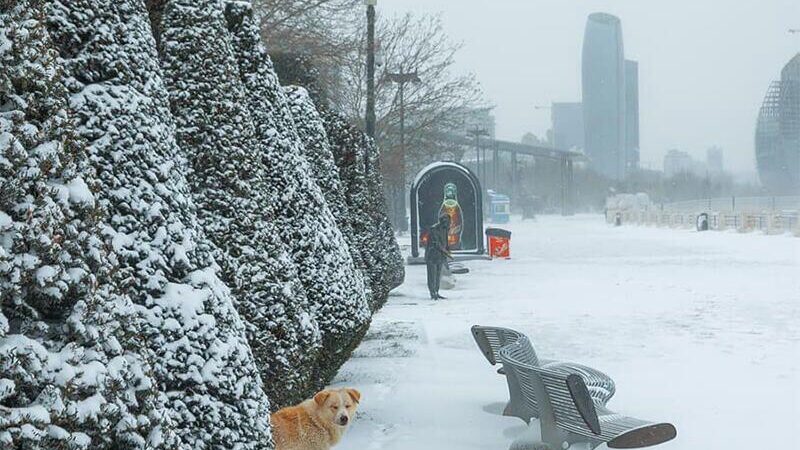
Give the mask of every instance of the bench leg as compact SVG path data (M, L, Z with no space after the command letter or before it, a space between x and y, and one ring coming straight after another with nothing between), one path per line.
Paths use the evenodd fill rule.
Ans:
M505 407L502 414L507 417L515 417L523 420L526 424L530 424L531 419L529 414L526 414L519 411L523 409L516 405L513 401L509 401Z

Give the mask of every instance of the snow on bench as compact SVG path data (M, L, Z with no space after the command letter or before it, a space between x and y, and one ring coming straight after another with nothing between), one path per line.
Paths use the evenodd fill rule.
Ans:
M676 428L670 423L654 423L616 413L606 408L604 403L593 397L582 375L564 370L532 365L522 361L526 354L529 343L523 335L519 340L500 349L499 356L508 374L513 373L518 383L522 399L529 409L538 411L541 443L552 449L570 448L574 444L587 446L593 448L605 443L610 448L640 448L660 444L676 438ZM538 442L530 448L542 448ZM512 448L522 448L518 442Z
M539 359L533 346L528 338L521 332L507 328L475 325L471 330L474 338L480 350L491 365L495 365L501 361L499 353L501 348L514 343L518 343L516 358L526 364L579 375L585 380L591 396L600 404L605 405L615 392L615 383L607 374L587 366L575 363ZM528 423L530 419L540 417L535 398L525 403L520 392L520 387L516 375L501 367L497 372L506 376L510 399L504 411L503 415L517 417Z

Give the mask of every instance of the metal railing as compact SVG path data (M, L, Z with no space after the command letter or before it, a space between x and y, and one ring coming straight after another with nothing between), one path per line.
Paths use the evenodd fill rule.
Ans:
M733 197L693 200L658 205L654 204L608 210L606 218L609 223L613 223L619 214L622 224L632 223L646 225L679 228L696 228L699 215L706 214L708 219L708 229L713 230L761 231L767 234L775 234L790 233L800 237L800 196L788 196L784 197Z
M661 209L667 211L698 212L706 211L729 212L754 212L788 210L800 210L800 196L785 196L781 197L727 197L693 200L662 204Z

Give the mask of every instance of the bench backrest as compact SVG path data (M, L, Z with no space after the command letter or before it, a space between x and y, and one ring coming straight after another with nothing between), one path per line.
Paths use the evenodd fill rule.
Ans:
M536 374L541 381L552 409L556 425L560 428L573 433L586 436L600 436L602 432L600 423L596 408L582 377L578 374L550 370L537 367L530 367L525 369Z
M540 411L538 399L542 393L538 387L540 384L535 378L535 374L525 368L530 367L534 366L526 362L529 354L528 349L530 346L527 336L521 336L517 341L502 347L498 353L507 377L510 379L509 384L513 383L515 386L515 390L522 399L522 403L526 409L533 412L533 417L540 417Z
M527 338L523 333L508 328L474 325L471 330L479 349L492 366L501 361L499 354L501 348L517 342L524 337L527 346L524 350L526 356L521 361L534 365L539 365L539 361L534 348Z
M553 423L560 429L569 433L573 436L581 436L594 443L606 443L609 448L641 448L663 443L676 437L675 427L668 423L654 423L616 413L607 409L603 406L596 406L581 376L575 373L538 367L528 366L518 369L519 376L524 377L526 372L535 373L544 388L547 405L552 415Z
M542 441L556 448L579 442L588 442L593 447L605 442L609 448L641 448L666 442L676 437L675 427L668 423L654 423L622 415L606 409L603 402L592 397L581 372L567 366L549 366L545 368L527 362L533 349L527 337L521 335L517 340L499 349L498 358L502 362L511 388L512 382L523 401L524 407L536 413L532 416L539 417Z

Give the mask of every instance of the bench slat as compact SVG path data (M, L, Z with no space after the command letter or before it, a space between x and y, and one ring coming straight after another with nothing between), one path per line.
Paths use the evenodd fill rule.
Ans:
M517 359L530 364L562 369L582 375L594 399L600 400L602 404L607 403L615 393L615 384L609 375L595 369L578 363L539 359L533 346L528 338L527 345L521 347L517 350L522 357L518 355ZM522 333L512 329L500 327L474 325L471 329L473 337L481 352L492 366L500 362L499 352L502 347L516 342L522 337L527 337Z
M538 409L542 401L547 402L545 411L550 411L556 427L576 437L576 442L580 439L596 443L606 442L610 448L638 448L662 443L672 439L677 435L673 425L666 423L654 423L616 413L606 408L603 402L592 396L582 373L571 372L564 367L550 364L544 367L538 367L521 361L517 356L523 354L527 339L523 335L518 341L502 348L499 353L499 357L507 371L514 372L527 405L534 405ZM537 391L545 395L544 399L535 399ZM542 420L542 435L546 435L544 428L546 422Z

